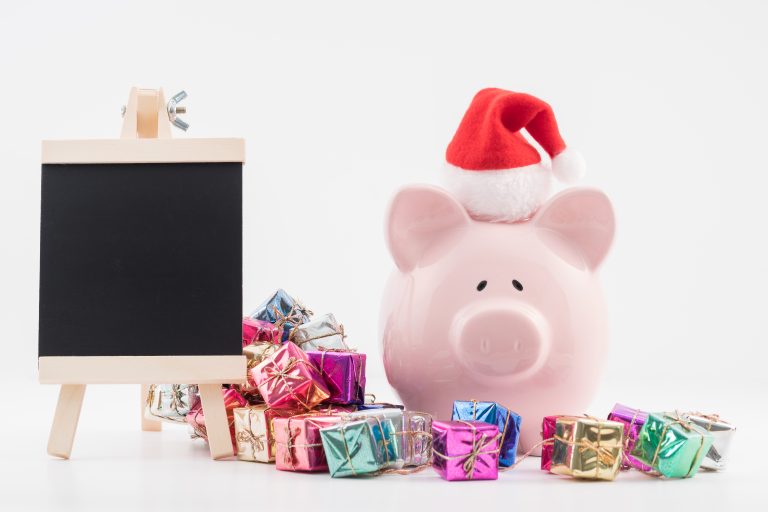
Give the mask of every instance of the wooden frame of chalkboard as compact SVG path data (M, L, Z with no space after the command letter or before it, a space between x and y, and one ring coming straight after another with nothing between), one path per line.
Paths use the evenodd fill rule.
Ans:
M162 90L132 88L125 112L121 139L97 140L42 141L43 183L42 187L39 378L41 384L60 384L61 389L48 444L48 454L64 458L70 456L86 384L141 384L142 430L160 430L160 423L144 416L143 411L149 383L193 383L199 385L211 455L216 460L234 455L221 385L244 381L247 363L241 352L240 320L242 313L242 170L245 142L241 139L172 139ZM188 199L180 196L189 191L197 193Z

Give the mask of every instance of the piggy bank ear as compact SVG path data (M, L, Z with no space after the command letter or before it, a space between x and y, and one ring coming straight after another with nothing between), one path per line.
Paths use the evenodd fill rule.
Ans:
M613 241L615 230L615 221L613 209L610 201L604 193L596 189L580 188L572 188L559 193L547 202L536 214L533 221L540 235L557 254L575 265L585 265L592 270L597 269L607 254Z
M401 189L392 200L388 211L386 223L386 238L389 249L399 269L404 272L409 272L417 266L428 264L435 261L448 249L459 240L471 221L463 206L446 191L437 187L425 185L413 185Z

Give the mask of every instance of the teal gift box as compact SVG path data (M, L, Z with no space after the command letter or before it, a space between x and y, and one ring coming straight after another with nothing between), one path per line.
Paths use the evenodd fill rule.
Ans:
M396 430L390 419L381 418L366 418L352 421L343 421L336 425L320 430L322 442L328 464L329 471L332 477L358 476L374 473L383 468L388 458L397 459L397 444L392 441L392 436Z
M713 439L709 432L675 413L651 413L639 434L631 455L651 467L662 475L669 478L685 478L694 476L713 443Z

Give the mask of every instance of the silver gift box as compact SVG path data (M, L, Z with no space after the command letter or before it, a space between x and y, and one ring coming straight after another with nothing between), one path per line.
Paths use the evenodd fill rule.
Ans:
M713 470L721 470L725 468L728 460L732 439L735 433L736 427L728 422L722 420L716 415L709 415L697 413L689 413L684 415L686 419L708 431L712 436L714 440L713 444L701 463L702 468Z
M291 331L290 340L297 345L304 351L317 351L323 349L349 349L344 340L345 337L343 325L339 324L334 315L329 313L317 317L313 320L298 326Z
M186 416L199 400L198 387L196 384L152 384L149 389L145 411L145 416L149 418L160 419L168 422L177 423L185 423Z

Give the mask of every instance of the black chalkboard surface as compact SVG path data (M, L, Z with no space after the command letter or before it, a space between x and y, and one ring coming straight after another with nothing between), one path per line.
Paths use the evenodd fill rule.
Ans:
M241 355L242 279L242 163L218 163L42 164L40 275L39 356L154 356L177 355Z

